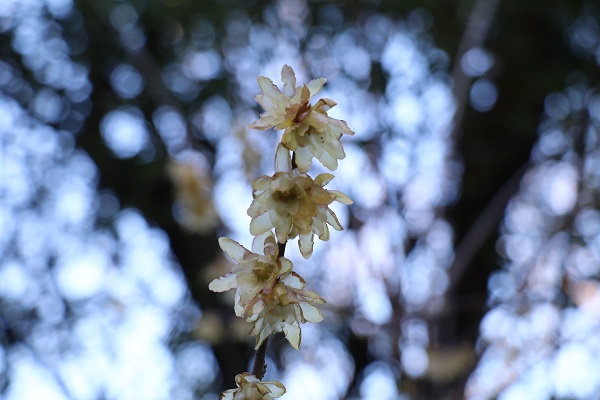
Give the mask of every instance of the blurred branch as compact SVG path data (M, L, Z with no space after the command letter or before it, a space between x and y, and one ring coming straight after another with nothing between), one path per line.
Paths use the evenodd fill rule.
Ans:
M462 58L469 50L482 46L486 39L498 5L499 0L477 0L471 12L456 55L452 71L453 93L456 103L456 108L451 127L450 138L453 150L457 147L459 133L467 106L470 87L473 78L465 75L461 65ZM517 190L518 184L526 169L525 166L520 168L496 194L480 214L457 248L454 261L448 271L450 282L448 292L451 292L460 278L490 234L494 231L505 207L513 193Z
M586 207L590 197L584 194L591 189L586 185L584 177L587 153L590 144L587 140L588 136L586 134L594 126L589 111L589 101L592 96L585 96L584 106L579 110L572 112L572 119L566 122L563 128L572 138L572 148L566 151L563 156L573 150L572 156L569 160L577 170L578 181L575 190L576 200L572 209L564 216L554 216L558 222L548 233L548 239L542 249L528 262L519 269L521 278L516 291L520 294L513 297L510 301L519 301L519 296L527 298L523 293L530 289L531 279L535 266L543 263L543 259L553 250L557 248L562 248L558 263L563 266L563 275L559 282L557 289L562 293L551 302L562 309L565 305L564 296L573 296L568 292L576 287L571 280L571 274L564 265L569 256L572 238L577 235L575 220L581 210ZM534 362L529 364L523 363L518 358L511 363L517 364L512 366L514 373L510 374L510 378L501 383L493 392L493 397L497 396L517 381L520 376L530 370ZM563 343L551 340L553 351L550 356L556 355ZM539 351L538 356L542 358L549 356ZM576 279L584 281L581 276Z
M450 281L448 292L452 292L465 271L479 250L497 227L505 209L512 196L518 191L520 181L532 165L528 162L517 170L492 198L479 215L457 247L455 253L455 258L448 271ZM586 107L583 107L575 119L575 125L572 129L573 133L574 149L579 158L575 162L580 179L577 192L581 193L583 180L580 178L584 175L585 141L585 134L590 124L590 117ZM566 220L564 229L569 229L577 212L573 211Z
M470 49L481 47L487 37L499 0L478 0L475 4L471 12L455 58L452 71L453 91L457 106L452 123L450 139L454 142L454 146L458 141L458 134L461 127L468 100L468 95L473 78L465 75L461 65L462 58Z
M448 274L450 282L447 292L450 293L455 289L458 282L481 248L488 239L491 234L495 231L507 205L513 195L517 192L521 180L530 166L529 161L526 164L520 167L496 193L478 216L456 248L454 261L448 270Z

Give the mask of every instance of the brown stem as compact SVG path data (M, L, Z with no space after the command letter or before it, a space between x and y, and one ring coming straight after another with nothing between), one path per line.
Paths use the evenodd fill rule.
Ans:
M285 252L286 247L286 243L279 243L278 241L278 258L281 257L283 257Z
M252 372L253 375L260 380L265 376L267 366L265 362L266 353L268 342L268 337L262 343L258 350L257 349Z

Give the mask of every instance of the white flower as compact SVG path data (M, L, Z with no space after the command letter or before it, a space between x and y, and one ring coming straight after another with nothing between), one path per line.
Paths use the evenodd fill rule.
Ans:
M337 230L343 230L334 213L328 207L334 200L346 204L353 203L346 195L338 191L328 191L322 187L333 179L333 174L320 174L314 180L309 176L292 169L289 151L280 144L277 150L275 162L276 173L273 177L265 176L256 178L253 182L253 201L247 212L252 219L250 225L250 231L252 235L259 235L274 228L279 243L286 243L288 239L300 236L299 245L301 253L305 258L309 258L313 249L313 235L317 234L322 240L328 240L329 236L327 223Z
M239 316L254 324L251 334L257 336L256 349L270 335L277 332L283 332L292 346L298 350L300 343L300 323L321 321L323 317L316 305L325 304L324 300L315 293L304 289L306 283L299 275L292 271L292 262L283 257L278 257L278 246L271 232L256 237L253 243L253 250L260 246L264 249L264 255L251 252L236 242L228 238L220 238L219 243L222 249L238 263L231 272L211 282L208 289L218 292L236 289L235 312Z
M282 396L286 391L284 385L279 382L273 381L266 381L262 382L252 374L245 372L236 376L235 380L238 387L237 389L230 389L223 392L220 396L220 400L271 400Z
M326 82L325 78L312 79L308 84L297 87L295 73L291 67L284 65L281 74L283 84L283 94L279 89L270 79L261 76L257 79L262 92L256 96L256 100L265 110L258 120L249 125L250 128L263 130L271 128L284 129L282 143L287 149L295 151L298 168L301 172L306 172L310 167L313 156L329 169L334 171L337 167L337 161L346 157L339 138L344 134L353 135L346 122L329 117L326 112L336 104L333 100L325 98L319 100L312 106L308 99L318 93Z
M263 291L260 296L255 297L252 308L248 308L249 316L246 321L255 323L251 334L256 335L256 349L258 349L264 340L270 335L277 332L283 332L292 347L298 350L301 342L301 334L300 323L322 321L324 317L316 306L324 304L325 300L314 292L303 289L306 283L302 277L294 272L290 272L279 278L272 291L268 292Z
M238 263L230 272L219 278L212 281L209 285L209 289L216 292L222 292L236 288L235 305L235 312L237 316L245 316L246 308L262 290L271 291L278 277L292 270L292 262L284 257L278 257L278 247L273 236L270 232L267 236L259 236L254 239L253 250L259 252L257 248L262 247L263 255L252 252L248 250L235 241L225 237L219 238L219 244L222 250Z

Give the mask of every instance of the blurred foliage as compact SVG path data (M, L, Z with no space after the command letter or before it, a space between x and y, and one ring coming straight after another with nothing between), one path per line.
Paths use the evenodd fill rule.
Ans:
M510 263L511 255L498 250L507 203L527 185L520 179L544 158L531 157L548 118L549 95L575 88L588 111L598 83L599 9L591 1L502 1L492 8L488 35L474 39L492 60L490 67L452 87L462 72L454 67L474 8L491 0L416 1L370 0L335 1L143 0L40 2L38 32L48 52L62 46L67 57L84 68L89 87L72 88L53 82L39 55L24 52L16 39L27 15L26 2L0 7L0 60L12 69L13 88L5 82L0 90L41 123L73 136L76 148L88 154L97 169L97 211L94 226L114 229L118 209L136 208L150 225L165 232L193 302L204 315L198 324L171 331L169 346L176 350L196 340L211 344L220 373L210 385L197 388L197 398L231 387L235 375L246 370L254 352L243 322L235 320L229 303L207 289L207 282L226 270L216 238L236 231L225 214L229 203L206 206L221 213L222 223L208 217L206 229L189 229L181 220L181 192L197 194L202 204L213 186L230 185L227 174L239 170L236 178L245 186L252 177L269 172L269 136L243 128L262 111L253 102L257 74L266 74L277 83L280 66L295 62L306 78L325 76L341 109L339 117L351 123L353 118L367 120L368 135L356 129L350 153L362 155L342 162L365 162L357 168L370 171L383 200L359 201L347 217L350 236L368 247L370 221L384 220L389 211L410 221L406 186L387 182L382 166L385 150L398 138L415 147L419 136L435 139L443 159L430 186L440 182L435 199L423 206L423 214L432 215L427 227L419 231L406 222L401 233L388 227L390 248L403 254L391 263L401 263L428 246L435 248L434 228L450 230L448 237L454 249L437 269L448 272L448 290L413 304L403 290L400 267L375 271L382 275L373 289L388 297L391 318L379 324L361 314L358 300L334 300L327 327L349 354L347 386L336 393L339 398L372 398L360 388L374 370L393 379L398 391L414 399L462 399L465 386L489 338L481 339L479 325L493 300L487 283L491 273ZM466 110L454 128L444 113L423 110L424 120L401 131L386 107L402 95L421 96L434 86L463 93ZM424 55L424 77L418 77L396 93L391 82L405 77L382 54L396 34ZM136 120L147 135L130 155L119 155L107 137L108 116L117 110ZM424 343L404 347L409 352L425 348L431 369L407 374L399 346L423 330L427 332ZM569 117L578 110L571 106L560 123L591 135L584 148L590 155L597 144L598 110L582 119ZM190 164L204 186L183 189L173 177L173 161ZM490 107L483 111L473 98L472 85L485 80L498 92ZM269 350L272 373L282 373L290 359L284 343L276 339ZM9 314L2 311L2 345L6 349L36 334L30 330L24 338L14 334ZM583 181L576 193L589 199L584 209L598 210L598 187ZM46 90L59 98L60 110L55 113L35 101ZM560 155L585 160L585 153L569 147ZM436 99L453 108L442 89L430 96ZM172 116L161 133L160 111ZM321 357L309 341L306 358ZM324 259L335 257L335 245L323 251ZM366 54L367 66L360 70L359 50ZM342 174L340 185L355 188ZM36 317L20 315L20 325ZM443 127L430 130L438 116ZM482 217L484 229L472 233ZM315 272L314 280L331 281ZM579 210L574 206L572 214L571 226ZM223 155L230 151L236 163ZM407 156L413 163L417 153Z

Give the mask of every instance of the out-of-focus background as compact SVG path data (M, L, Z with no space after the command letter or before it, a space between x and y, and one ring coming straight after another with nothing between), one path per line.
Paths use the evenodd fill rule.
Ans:
M288 391L284 399L600 399L600 9L597 1L499 0L403 1L381 0L0 0L0 397L7 400L114 400L217 399L220 391L234 386L234 375L249 370L254 352L248 324L233 315L232 294L210 293L207 284L232 266L217 247L218 236L228 236L250 247L247 210L251 200L250 180L273 171L273 154L281 132L247 130L262 111L254 100L259 74L279 82L282 64L294 67L300 84L318 76L329 80L321 94L339 103L329 115L346 121L357 135L341 139L347 154L328 187L346 192L355 204L333 208L345 229L316 244L313 258L304 261L293 242L286 253L311 288L327 300L322 324L304 324L301 351L294 351L279 334L269 342L267 380L282 380ZM317 162L310 174L324 170Z

